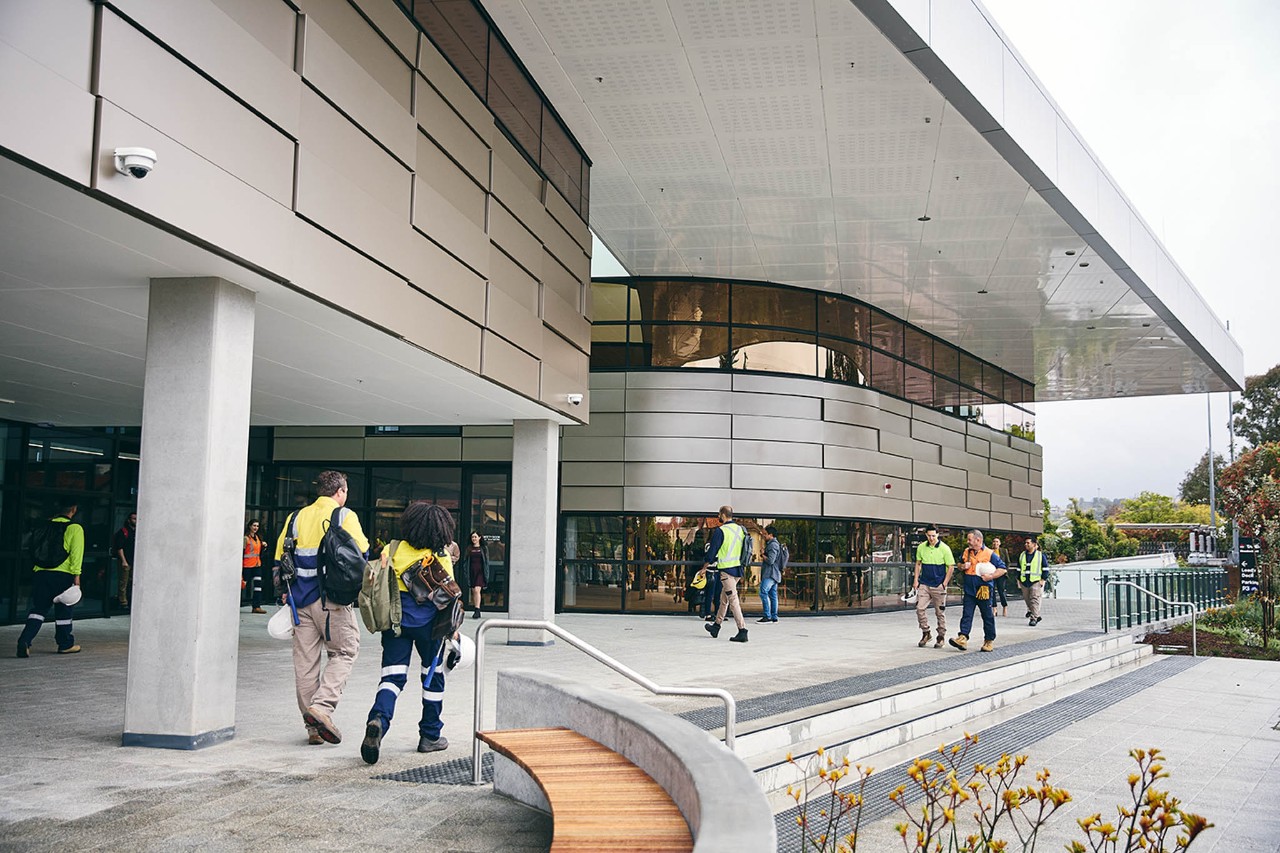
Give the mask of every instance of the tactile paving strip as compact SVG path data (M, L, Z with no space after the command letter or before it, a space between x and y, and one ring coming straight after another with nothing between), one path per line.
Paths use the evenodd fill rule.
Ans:
M743 700L737 707L736 722L741 723L811 707L831 701L867 694L932 676L944 674L1003 659L1016 657L1037 651L1050 650L1086 639L1103 637L1101 633L1080 631L1053 635L1038 639L996 647L993 652L979 654L972 644L968 653L962 653L947 647L948 654L939 653L934 659L894 669L871 672L833 681ZM723 727L725 720L723 704L681 713L680 717L705 730Z
M472 759L467 757L447 761L401 771L373 776L373 779L427 784L464 785L472 784ZM484 752L481 759L482 780L487 783L493 781L493 752Z
M1176 656L1160 660L1138 670L1087 689L981 731L978 743L970 752L965 764L994 763L1004 754L1017 754L1037 742L1116 703L1132 696L1202 662L1203 658ZM901 812L888 798L888 794L900 785L907 785L908 803L921 798L910 796L914 787L905 773L910 761L876 772L870 778L864 790L863 825ZM797 805L775 816L780 853L802 850L802 840L797 822L800 810Z

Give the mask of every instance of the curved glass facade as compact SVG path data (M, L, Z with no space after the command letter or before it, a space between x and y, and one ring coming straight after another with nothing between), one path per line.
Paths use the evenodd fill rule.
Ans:
M851 297L776 284L697 278L605 278L593 280L592 371L692 369L779 373L817 378L865 387L1034 440L1034 385L924 331Z

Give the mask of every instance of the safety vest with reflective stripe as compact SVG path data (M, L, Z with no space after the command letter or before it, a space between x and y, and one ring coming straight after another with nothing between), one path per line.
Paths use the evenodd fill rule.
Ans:
M1042 579L1043 559L1043 553L1038 548L1032 557L1030 569L1028 569L1027 556L1025 551L1019 556L1020 576L1023 583L1034 583L1038 582Z
M722 570L740 567L745 534L744 528L732 521L721 526L722 537L722 543L716 558L717 569Z

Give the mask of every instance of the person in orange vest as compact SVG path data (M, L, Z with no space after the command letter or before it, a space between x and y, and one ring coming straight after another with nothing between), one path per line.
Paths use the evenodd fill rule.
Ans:
M252 519L245 525L242 564L242 589L250 586L252 614L266 614L265 610L262 606L262 594L263 576L261 556L262 552L262 540L259 535L260 522L256 519Z
M969 547L965 551L962 558L963 584L962 615L959 634L949 641L952 646L963 651L967 648L975 607L981 611L984 633L984 642L980 651L993 652L996 633L994 612L992 607L993 583L1006 574L1007 568L1002 559L990 549L985 547L983 533L976 529L969 532L967 538ZM988 564L995 570L984 575L979 567Z

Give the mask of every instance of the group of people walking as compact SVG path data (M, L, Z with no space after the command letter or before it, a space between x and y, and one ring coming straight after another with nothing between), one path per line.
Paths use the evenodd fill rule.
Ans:
M962 651L968 648L975 610L979 612L982 620L984 641L979 651L992 652L997 635L994 605L997 595L1003 597L1003 579L1010 570L998 553L999 539L994 540L995 549L985 547L984 534L976 529L968 532L966 549L959 564L962 571L962 614L958 634L946 641L946 600L948 587L957 564L950 547L940 540L937 528L931 525L926 530L926 540L917 547L913 584L917 621L922 633L918 646L923 648L933 642L934 648L941 648L945 642ZM1044 556L1035 537L1028 537L1017 562L1018 580L1027 609L1028 625L1034 626L1040 623L1045 573ZM936 633L931 632L928 614L930 607L935 611L937 626Z

